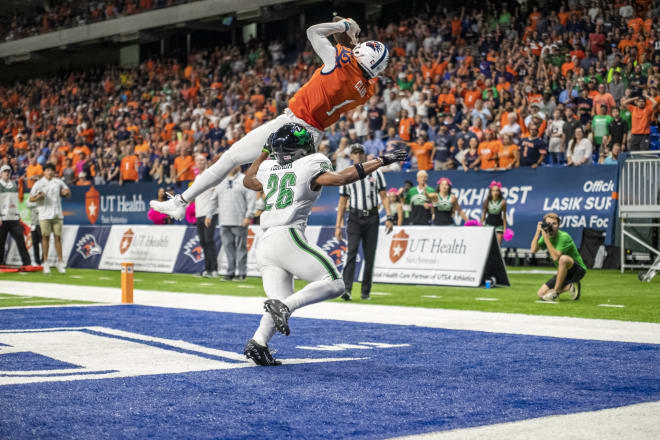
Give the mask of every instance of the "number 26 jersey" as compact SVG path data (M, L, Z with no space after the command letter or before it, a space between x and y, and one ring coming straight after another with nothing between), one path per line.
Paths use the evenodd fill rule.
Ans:
M260 218L260 226L265 230L275 227L305 227L314 202L320 197L321 189L315 191L311 188L312 180L316 177L325 172L333 170L330 160L322 154L314 153L282 166L278 164L276 160L266 160L259 167L256 177L263 187L265 208Z

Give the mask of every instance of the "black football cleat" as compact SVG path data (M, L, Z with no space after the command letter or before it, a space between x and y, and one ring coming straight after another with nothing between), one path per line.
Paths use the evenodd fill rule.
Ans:
M251 360L256 364L260 366L277 366L281 365L281 362L273 358L268 346L262 346L257 343L254 339L250 339L245 346L244 353L247 358Z
M284 303L279 300L275 299L269 299L264 302L264 310L269 313L274 321L277 331L287 336L290 334L290 328L289 330L288 320L291 314L288 307Z

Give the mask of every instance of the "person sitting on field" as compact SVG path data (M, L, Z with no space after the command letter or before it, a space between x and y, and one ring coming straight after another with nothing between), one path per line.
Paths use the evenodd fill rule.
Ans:
M586 266L573 240L569 234L559 230L560 219L557 213L548 213L543 216L543 221L538 223L536 232L531 244L532 255L540 249L547 249L557 270L557 274L540 287L537 293L538 297L545 301L552 301L557 300L560 294L570 290L570 299L574 301L579 299L581 294L581 287L580 280L586 275Z

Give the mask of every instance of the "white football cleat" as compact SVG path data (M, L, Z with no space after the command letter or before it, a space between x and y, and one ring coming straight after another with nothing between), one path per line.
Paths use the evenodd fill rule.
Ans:
M183 201L181 195L177 195L173 197L168 195L170 198L166 201L150 200L150 207L156 211L169 216L177 220L180 220L184 218L187 203Z
M551 289L542 297L543 301L555 301L558 299L559 295L554 289Z
M42 270L43 274L50 274L50 268L48 264L49 263L44 263L42 267Z
M59 261L56 265L57 271L61 274L62 274L66 273L65 266L65 265L63 261Z

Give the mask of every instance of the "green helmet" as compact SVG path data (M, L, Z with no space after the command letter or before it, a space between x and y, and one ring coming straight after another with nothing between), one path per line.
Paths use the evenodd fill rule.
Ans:
M296 123L287 123L269 136L267 143L275 158L280 165L285 165L312 153L315 151L312 135L304 126Z

